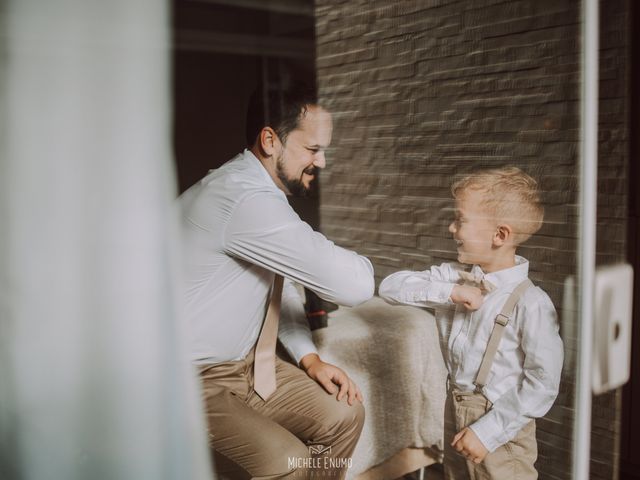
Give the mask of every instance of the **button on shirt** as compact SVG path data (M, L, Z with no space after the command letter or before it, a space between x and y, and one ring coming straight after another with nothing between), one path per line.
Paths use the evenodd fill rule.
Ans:
M184 267L186 317L190 325L191 355L196 365L239 360L247 355L257 340L265 314L275 272L285 277L282 301L279 337L293 358L298 361L307 354L316 352L305 316L303 305L292 280L309 288L325 299L343 305L355 305L371 298L374 288L373 269L368 259L335 245L300 219L289 205L285 195L275 184L261 163L248 149L212 172L180 196L182 256Z
M492 409L470 426L488 450L492 451L514 438L518 431L532 419L543 416L551 407L557 396L563 360L563 345L558 333L559 328L555 309L548 295L538 287L530 287L522 296L505 330L483 393L494 404ZM483 305L477 311L467 311L464 306L453 304L449 298L454 286L460 282L459 267L446 262L423 272L401 271L384 278L378 293L389 303L434 308L442 349L452 388L464 391L472 391L476 388L474 383L497 315L516 286L527 277L529 262L518 255L514 267L486 274L477 265L470 270L476 278L486 278L498 288L485 295Z

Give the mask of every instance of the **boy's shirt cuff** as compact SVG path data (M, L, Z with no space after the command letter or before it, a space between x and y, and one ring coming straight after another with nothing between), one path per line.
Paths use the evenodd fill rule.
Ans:
M451 303L450 298L451 293L455 284L444 282L433 281L428 288L414 289L416 290L411 289L403 293L402 302L413 303L423 303L421 302L443 304Z

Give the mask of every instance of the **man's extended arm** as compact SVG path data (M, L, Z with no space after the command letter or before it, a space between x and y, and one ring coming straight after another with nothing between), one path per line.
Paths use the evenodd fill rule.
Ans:
M374 287L373 268L368 259L352 251L337 246L320 233L313 231L307 223L303 222L288 204L285 197L274 193L266 192L262 194L255 194L238 203L226 228L224 239L224 248L227 253L263 267L293 280L316 292L321 298L342 305L353 306L368 300L373 295Z

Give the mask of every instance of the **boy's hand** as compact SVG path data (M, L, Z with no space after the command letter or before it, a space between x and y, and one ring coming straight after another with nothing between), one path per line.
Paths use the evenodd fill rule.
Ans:
M484 298L480 289L476 287L467 285L455 285L451 293L450 297L453 302L464 306L469 310L473 311L479 309L483 302Z
M489 452L479 439L472 429L466 427L456 434L453 439L451 446L457 450L460 454L464 456L469 460L477 464L481 463Z

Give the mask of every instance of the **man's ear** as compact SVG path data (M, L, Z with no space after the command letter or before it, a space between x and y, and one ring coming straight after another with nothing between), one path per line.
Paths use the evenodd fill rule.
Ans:
M270 157L274 155L280 146L280 141L276 133L272 128L267 126L268 127L263 127L259 134L258 139L259 144L261 149L266 156Z
M504 245L513 238L513 230L511 226L507 224L498 225L498 226L494 235L493 240L493 245L499 247Z

